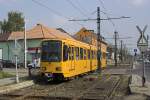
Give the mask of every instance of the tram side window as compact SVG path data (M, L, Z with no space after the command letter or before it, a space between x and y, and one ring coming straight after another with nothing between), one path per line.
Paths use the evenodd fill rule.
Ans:
M71 60L71 55L72 57L71 52L71 48L70 46L68 50L69 54L69 60Z
M72 47L71 57L73 61L74 59L74 47Z
M76 54L76 60L79 60L79 48L77 47L75 48Z
M93 59L95 59L95 51L93 51Z
M88 59L90 59L90 50L88 50Z
M80 48L80 58L82 61L83 57L83 48Z
M94 57L94 53L95 52L91 51L92 56L92 60Z
M68 59L68 47L69 46L65 45L63 47L63 61L67 61Z
M94 59L96 59L96 52L94 50Z
M84 48L84 60L86 60L86 50Z

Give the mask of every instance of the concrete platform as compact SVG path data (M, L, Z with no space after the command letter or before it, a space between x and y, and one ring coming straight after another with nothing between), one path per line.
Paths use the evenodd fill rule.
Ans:
M142 87L142 78L140 76L136 75L132 75L132 80L130 86L129 84L131 92L132 93L137 94L141 94L145 95L150 96L150 83L148 82L146 82L145 87Z
M6 93L17 90L23 88L28 87L35 84L34 83L31 79L30 81L25 81L17 84L13 84L6 86L1 86L0 89L0 94Z
M15 83L16 79L15 77L11 77L13 78L8 78L0 79L0 87L6 85Z

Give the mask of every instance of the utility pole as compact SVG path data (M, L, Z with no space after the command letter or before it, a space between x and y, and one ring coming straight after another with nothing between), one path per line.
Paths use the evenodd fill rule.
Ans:
M73 19L68 21L95 21L96 19L97 23L97 50L98 48L97 52L97 56L98 66L97 70L100 71L101 69L101 54L102 56L101 51L101 44L102 40L101 35L101 30L100 32L101 28L100 29L101 25L100 27L101 20L105 20L118 19L129 18L131 17L127 17L123 16L118 18L108 18L104 19L106 18L102 19L100 15L101 10L100 12L100 7L97 7L97 18L93 19L78 19L80 20Z
M115 42L115 54L114 58L115 62L115 66L117 67L117 36L118 32L116 31L114 32Z
M101 22L100 13L100 7L97 7L97 47L98 45L97 49L98 48L97 52L98 56L97 54L98 67L97 70L100 71L101 71L101 54L102 56L101 51L101 41L102 41L100 29L100 20Z
M123 50L122 45L123 47L123 41L121 39L121 44L120 57L122 63L123 61Z

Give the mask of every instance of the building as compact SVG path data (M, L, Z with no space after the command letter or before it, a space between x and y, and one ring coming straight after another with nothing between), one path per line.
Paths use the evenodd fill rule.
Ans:
M68 35L68 34L54 28L50 28L45 26L41 24L37 24L36 26L31 29L30 29L26 31L27 43L27 61L30 62L36 57L37 58L41 57L40 56L40 50L41 42L43 39L58 38L72 38L72 37ZM14 62L15 53L17 50L18 58L19 62L23 63L24 61L24 32L11 32L13 33L0 34L0 53L1 55L0 55L1 59L6 60L10 60ZM17 41L17 49L15 49L15 38Z
M83 28L80 29L73 37L78 40L89 44L96 45L97 45L97 34L93 32L95 31L93 30L89 30L83 27ZM105 38L101 36L102 40L101 43L103 44L107 44L104 39Z
M96 40L97 42L96 35L93 30L87 30L87 29L83 27L83 28L78 31L73 37L78 40L86 43L96 45Z

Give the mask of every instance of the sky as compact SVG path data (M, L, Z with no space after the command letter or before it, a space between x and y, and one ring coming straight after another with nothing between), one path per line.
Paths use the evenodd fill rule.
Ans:
M101 13L101 18L114 17L119 18L117 17L125 16L132 17L128 19L112 20L114 24L114 25L109 21L101 21L101 33L106 39L109 43L114 44L114 40L109 38L114 38L114 31L118 32L120 38L126 38L127 39L123 39L123 42L129 49L132 53L134 48L137 48L137 41L140 36L140 34L136 28L136 25L139 25L140 28L143 29L145 25L149 25L150 21L150 14L148 10L150 9L150 0L0 0L0 20L7 19L7 13L10 11L17 11L22 12L26 20L26 25L28 30L29 29L33 27L38 23L40 23L46 26L56 28L60 27L67 31L69 33L73 35L83 27L94 31L97 32L97 25L96 21L78 22L73 22L68 20L73 19L83 19L92 18L92 19L97 17L96 11L98 6L99 6L102 12ZM148 26L148 28L145 33L145 35L150 35L150 26ZM34 2L32 1L36 1L41 3L44 7ZM119 38L118 43L119 44L120 44L120 40ZM103 12L107 13L107 15L103 13Z

